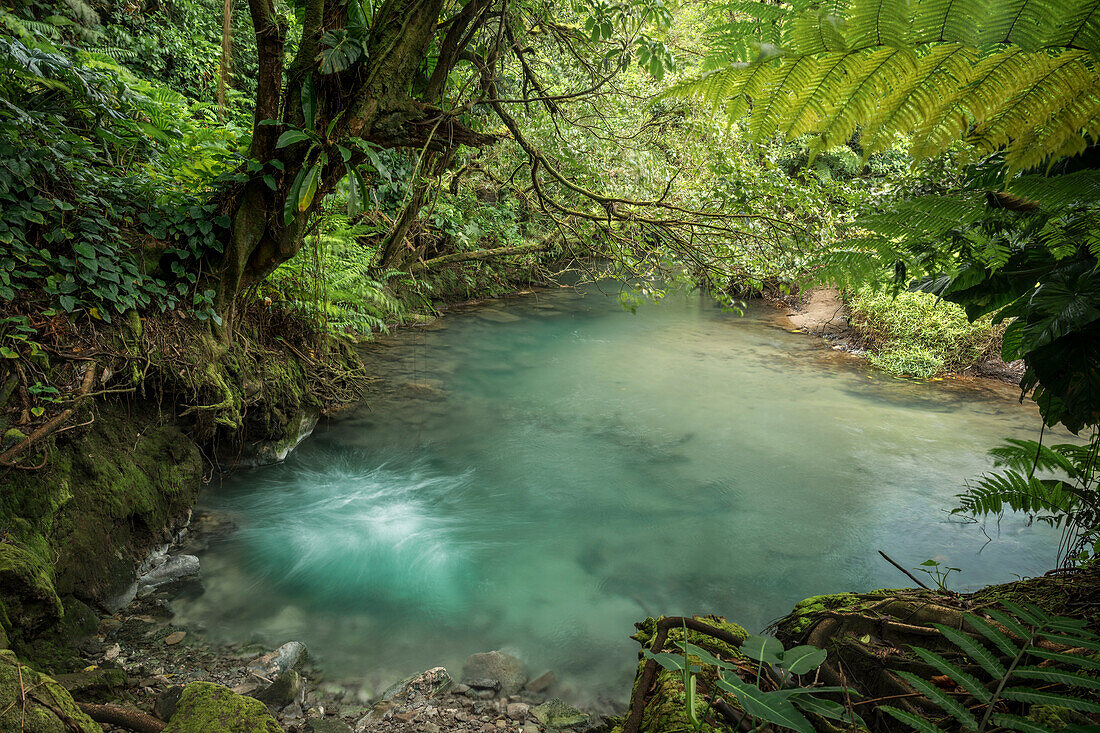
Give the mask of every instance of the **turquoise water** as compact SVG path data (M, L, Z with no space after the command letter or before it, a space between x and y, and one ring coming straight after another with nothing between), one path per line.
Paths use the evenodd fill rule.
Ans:
M632 623L652 613L720 613L757 631L807 595L905 585L908 581L876 554L880 548L910 568L933 556L964 570L954 587L972 587L1044 571L1054 563L1056 535L1012 517L986 527L954 521L945 513L965 479L990 467L984 452L1004 436L1035 437L1039 419L1009 388L974 389L893 379L779 325L775 312L761 305L741 319L696 296L675 297L632 314L592 288L549 292L456 313L426 329L406 330L370 350L366 361L376 380L366 403L343 419L325 425L283 464L238 474L205 494L204 507L230 516L240 529L202 555L207 593L179 608L184 620L200 623L211 636L277 643L299 638L332 676L360 680L367 695L404 676L443 663L457 676L467 654L499 648L523 657L533 674L554 669L563 695L582 701L626 699L635 658Z

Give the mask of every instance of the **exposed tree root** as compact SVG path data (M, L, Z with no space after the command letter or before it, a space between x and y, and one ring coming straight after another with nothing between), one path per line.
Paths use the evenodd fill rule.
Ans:
M166 727L166 723L146 713L130 708L114 704L97 704L78 702L77 704L80 709L96 722L119 726L140 733L159 733Z

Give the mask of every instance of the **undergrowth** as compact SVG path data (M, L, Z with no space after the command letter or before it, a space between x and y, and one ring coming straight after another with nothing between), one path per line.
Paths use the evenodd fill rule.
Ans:
M923 378L960 371L999 352L1003 328L992 325L989 318L982 318L970 323L962 307L922 292L901 292L895 295L865 287L851 292L846 298L850 314L850 325L869 353L869 360L877 367L895 374Z

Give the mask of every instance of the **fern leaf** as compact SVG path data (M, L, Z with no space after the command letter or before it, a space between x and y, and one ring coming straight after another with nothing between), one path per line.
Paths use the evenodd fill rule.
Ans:
M992 676L999 678L1004 676L1006 672L1005 668L1000 662L989 650L966 634L941 624L933 624L941 633L988 673Z
M888 705L882 705L878 709L887 713L898 720L909 725L922 733L945 733L944 730L929 722L913 714Z
M965 615L966 621L969 625L988 639L1004 654L1009 657L1014 657L1019 653L1019 649L1007 636L984 620L971 614Z
M968 692L976 699L984 703L988 703L992 697L991 693L986 689L978 679L934 652L918 647L910 647L917 655L943 673Z
M1093 677L1082 674L1050 668L1022 667L1014 670L1013 676L1025 679L1035 679L1068 686L1096 690L1100 690L1100 678Z
M912 673L904 671L895 672L905 680L909 685L950 714L964 727L970 730L978 730L978 721L969 710L956 700L925 680Z
M984 612L1007 629L1023 642L1029 641L1033 635L1032 631L1020 624L1016 618L997 609L986 609Z
M1077 666L1088 669L1096 670L1100 670L1100 660L1081 655L1077 655L1051 651L1039 648L1032 648L1028 650L1028 654L1049 660Z
M1023 687L1013 687L1002 690L1002 697L1008 700L1033 704L1056 706L1087 713L1100 713L1100 703L1051 692Z

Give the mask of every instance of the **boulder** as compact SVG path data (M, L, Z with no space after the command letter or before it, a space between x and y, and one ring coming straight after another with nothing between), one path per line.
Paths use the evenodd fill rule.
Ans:
M540 693L544 692L556 682L556 678L553 671L548 671L533 680L527 682L525 686L526 690L535 693Z
M154 592L166 592L173 596L179 595L185 592L201 592L200 562L196 556L183 554L170 557L138 578L136 596L144 597Z
M333 717L331 718L311 718L305 722L304 727L306 733L351 733L351 729L348 725L338 718Z
M282 729L263 703L255 699L239 695L220 685L206 682L193 682L186 686L163 733L282 733Z
M488 679L498 681L500 694L505 696L512 695L519 691L527 680L527 675L523 662L515 657L496 650L486 653L471 654L465 661L463 668L463 683L470 684L469 680L481 680Z
M301 675L294 668L288 668L278 675L271 685L252 696L276 710L280 710L296 701L302 691L303 683Z
M154 715L161 720L166 722L170 720L175 711L184 689L183 685L173 685L158 694L154 702L153 709Z
M0 731L21 731L25 733L102 733L101 727L79 709L68 691L50 677L36 672L22 664L11 650L2 650L0 654L0 710Z
M306 647L302 642L292 641L281 646L275 650L252 661L247 668L248 672L261 676L272 681L288 669L295 668L304 660L306 653Z
M581 725L588 721L588 715L566 704L558 698L553 698L530 710L530 714L546 727L557 729Z

